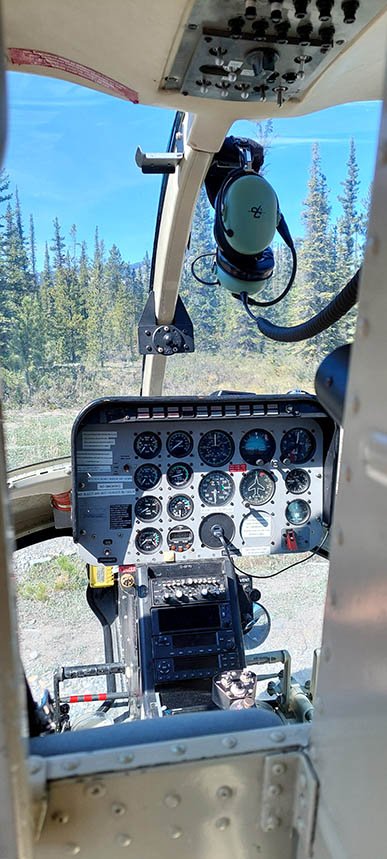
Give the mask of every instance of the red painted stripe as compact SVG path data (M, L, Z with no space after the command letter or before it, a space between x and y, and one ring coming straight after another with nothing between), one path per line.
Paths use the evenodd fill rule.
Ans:
M138 93L125 85L92 68L88 67L68 58L44 51L11 47L7 50L12 64L19 65L29 65L55 69L87 80L108 90L113 94L120 96L136 104L139 102Z
M79 697L78 695L71 695L69 699L70 701L70 703L78 703Z
M98 700L103 701L107 699L107 693L99 693L98 696Z
M92 694L85 694L83 697L83 701L86 702L91 702L93 697Z

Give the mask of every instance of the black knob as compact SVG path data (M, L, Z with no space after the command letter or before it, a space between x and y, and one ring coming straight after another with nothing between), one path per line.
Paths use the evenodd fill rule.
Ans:
M295 17L299 19L301 19L305 17L307 13L307 7L310 0L294 0L295 13Z
M333 39L335 32L335 28L330 25L323 25L319 31L319 35L321 39L322 43L322 49L326 51L331 47L333 43Z
M351 24L355 22L356 18L356 12L359 6L358 0L345 0L342 4L342 9L344 13L344 23Z
M317 0L316 5L319 12L319 19L322 21L328 21L331 16L331 11L334 4L334 0Z
M313 28L311 22L302 22L297 28L297 33L300 39L300 45L310 45L310 39L312 32Z
M266 31L269 25L269 23L265 18L261 18L253 22L252 27L257 38L261 39L265 38Z

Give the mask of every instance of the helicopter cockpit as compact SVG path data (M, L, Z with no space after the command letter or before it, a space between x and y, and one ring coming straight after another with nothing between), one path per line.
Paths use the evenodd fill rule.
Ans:
M113 390L83 406L72 425L71 456L8 473L9 507L2 506L3 646L0 651L9 698L0 725L11 752L0 763L8 791L2 814L8 815L4 855L118 855L127 847L136 857L179 856L182 846L190 859L202 856L333 857L360 855L346 824L331 821L334 790L327 770L337 752L335 733L357 716L344 659L332 681L332 641L343 635L337 613L339 585L328 584L323 644L310 655L310 674L302 680L292 674L291 648L270 648L271 619L262 582L317 556L327 559L347 543L340 504L355 475L343 430L362 413L355 382L348 381L355 347L348 343L330 352L315 370L315 395L296 386L287 392L211 389L205 395L162 393L167 366L181 358L195 366L195 327L179 290L198 194L206 194L214 225L214 250L192 261L191 276L212 295L225 292L261 338L294 344L325 333L354 307L381 247L379 239L365 244L365 261L330 300L320 302L318 314L284 325L274 314L295 284L298 253L274 187L263 177L264 150L258 142L228 133L236 120L300 115L349 101L382 97L387 7L381 0L366 3L355 0L195 0L184 5L168 0L161 13L154 3L75 4L12 2L3 2L6 68L61 78L131 102L157 105L177 110L166 153L136 151L136 165L142 173L162 176L147 297L138 322L138 353L142 358L141 391L128 397ZM20 677L7 569L10 544L6 508L10 515L17 549L61 535L71 537L87 570L86 601L100 628L104 659L59 665L41 701L35 700L25 676ZM358 448L368 478L384 487L384 435L377 428ZM277 233L289 251L284 281L274 297L266 291L277 262L271 246ZM348 573L348 610L341 622L355 635L362 623ZM368 339L367 300L356 339ZM68 683L92 679L92 692L81 694ZM21 732L27 744L30 788L27 783ZM376 169L381 173L387 162L383 140ZM271 573L272 555L282 562ZM365 610L372 614L374 603L365 599Z

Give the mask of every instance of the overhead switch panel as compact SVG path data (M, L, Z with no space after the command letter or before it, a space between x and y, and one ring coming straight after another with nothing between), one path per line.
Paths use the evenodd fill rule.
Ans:
M300 99L307 88L370 23L385 7L385 0L335 0L236 0L195 0L175 57L170 60L160 85L162 89L177 91L183 95L217 99L267 101L276 102L279 107L288 99Z

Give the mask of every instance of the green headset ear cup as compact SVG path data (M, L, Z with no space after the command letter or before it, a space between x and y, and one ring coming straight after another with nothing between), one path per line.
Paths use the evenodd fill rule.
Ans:
M266 282L272 275L274 268L274 257L272 249L268 246L259 258L249 258L249 265L247 269L245 260L245 267L241 269L241 262L235 266L218 248L216 255L217 273L220 284L233 293L247 292L249 295L253 295L262 290Z
M244 256L255 256L269 246L281 217L277 197L273 188L265 179L256 173L240 169L232 171L222 186L217 196L215 208L214 236L217 244L227 258L235 253Z

